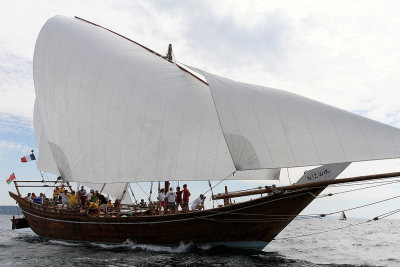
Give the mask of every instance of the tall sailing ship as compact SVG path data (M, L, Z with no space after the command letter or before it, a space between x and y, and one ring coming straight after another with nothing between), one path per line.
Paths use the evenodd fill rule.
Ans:
M229 246L263 248L272 240L309 204L330 184L398 176L398 173L341 179L335 179L351 162L395 158L400 157L400 130L396 128L281 90L230 80L197 68L182 65L172 60L171 54L163 56L136 42L84 19L55 16L47 21L37 39L34 55L34 79L36 94L34 113L34 125L39 151L38 168L62 177L64 181L79 183L115 196L120 196L129 183L140 182L279 179L281 168L322 165L305 173L296 184L282 187L268 187L251 191L231 192L213 195L212 199L224 199L225 206L211 209L166 215L116 216L88 216L72 209L59 209L30 202L18 194L10 193L22 209L29 227L40 236L57 239L102 242L123 242L128 239L138 243L171 245L183 242L223 244ZM264 194L239 203L232 203L229 199L242 196Z

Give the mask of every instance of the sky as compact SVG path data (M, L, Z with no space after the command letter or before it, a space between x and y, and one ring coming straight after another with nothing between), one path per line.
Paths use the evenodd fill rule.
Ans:
M21 163L20 158L28 154L31 149L37 150L32 121L35 93L32 75L32 64L35 42L39 32L46 20L57 14L71 17L78 16L113 30L138 42L162 54L166 52L169 43L173 44L175 60L230 79L286 90L400 128L400 76L398 71L400 67L400 3L396 1L214 1L210 0L192 1L40 1L0 0L0 176L5 182L0 182L0 205L11 205L15 204L8 195L9 190L15 191L12 185L7 185L5 180L14 172L18 180L40 179L41 174L36 170L35 162ZM400 195L400 187L392 184L365 190L319 199L305 210L303 214L325 213L344 209ZM400 171L400 159L352 164L340 177L346 177L396 171ZM400 199L396 199L366 209L351 211L347 216L370 218L385 212L398 208ZM284 169L279 184L286 184L300 177L304 169ZM248 181L228 183L230 190L257 187L260 183ZM194 195L207 190L207 186L191 183ZM341 187L328 189L324 193L349 190ZM137 199L145 196L142 190L135 188ZM214 192L221 192L226 184L222 183ZM148 192L148 185L142 184L143 189Z

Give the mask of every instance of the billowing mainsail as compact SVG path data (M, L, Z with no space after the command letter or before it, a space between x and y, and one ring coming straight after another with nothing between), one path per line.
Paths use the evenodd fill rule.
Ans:
M202 82L172 63L129 40L102 28L80 20L57 16L47 21L40 33L36 44L34 58L34 74L36 97L35 128L43 164L39 164L39 168L59 172L64 179L89 184L93 184L173 180L218 180L226 178L233 179L275 179L279 177L279 168L399 157L400 133L398 129L298 96L279 90L236 82L201 71L208 83Z
M98 183L115 183L136 181L183 180L204 180L223 179L235 171L218 119L208 86L182 71L175 65L131 42L99 27L74 19L56 16L46 23L40 33L36 44L34 58L34 76L37 100L44 132L53 158L62 177L70 181ZM264 171L263 179L274 176L279 170ZM240 180L240 176L232 177Z

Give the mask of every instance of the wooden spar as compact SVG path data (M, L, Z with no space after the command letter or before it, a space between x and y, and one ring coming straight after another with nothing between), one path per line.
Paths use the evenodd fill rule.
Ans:
M19 185L18 184L18 188L21 187L59 187L55 185L31 185L33 186L27 185L21 185L23 186Z
M21 183L23 182L26 183L38 182L41 183L45 182L42 180L40 181L15 181ZM56 183L59 181L50 181Z
M169 190L169 185L170 185L169 181L165 181L164 188L164 193L166 194Z
M317 187L325 187L329 185L335 184L355 182L360 181L380 179L391 178L395 177L400 176L400 172L394 172L392 173L388 173L372 175L347 178L338 179L306 183L304 184L296 184L288 186L275 187L275 188L271 187L267 187L263 189L259 189L240 192L232 192L227 194L223 194L213 195L212 198L214 200L222 199L226 199L238 197L268 193L278 190L280 191L285 190L292 190L308 188Z
M14 180L14 184L16 188L16 190L18 194L18 196L22 197L21 196L20 191L19 192L19 187L17 183L18 182Z
M207 82L196 75L177 64L171 60L170 60L158 53L139 43L132 40L128 38L109 29L99 25L92 22L79 17L75 16L75 18L85 22L104 29L125 39L143 48L149 52L155 55L165 59L169 62L176 65L178 68L185 72L189 74L201 82L208 86L208 84Z
M69 187L70 191L73 191L72 187L69 183L68 181L66 182L68 187Z

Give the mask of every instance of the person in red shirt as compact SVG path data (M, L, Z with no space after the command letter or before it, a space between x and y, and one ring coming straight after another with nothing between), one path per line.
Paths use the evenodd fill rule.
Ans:
M183 209L182 195L183 191L181 190L180 189L179 185L176 189L176 205L177 205L176 209L178 212L178 207L180 206L183 212L184 207Z
M190 193L188 189L187 188L187 184L184 184L183 187L184 191L183 189L183 212L188 212L189 210L188 203L189 205L189 199Z

